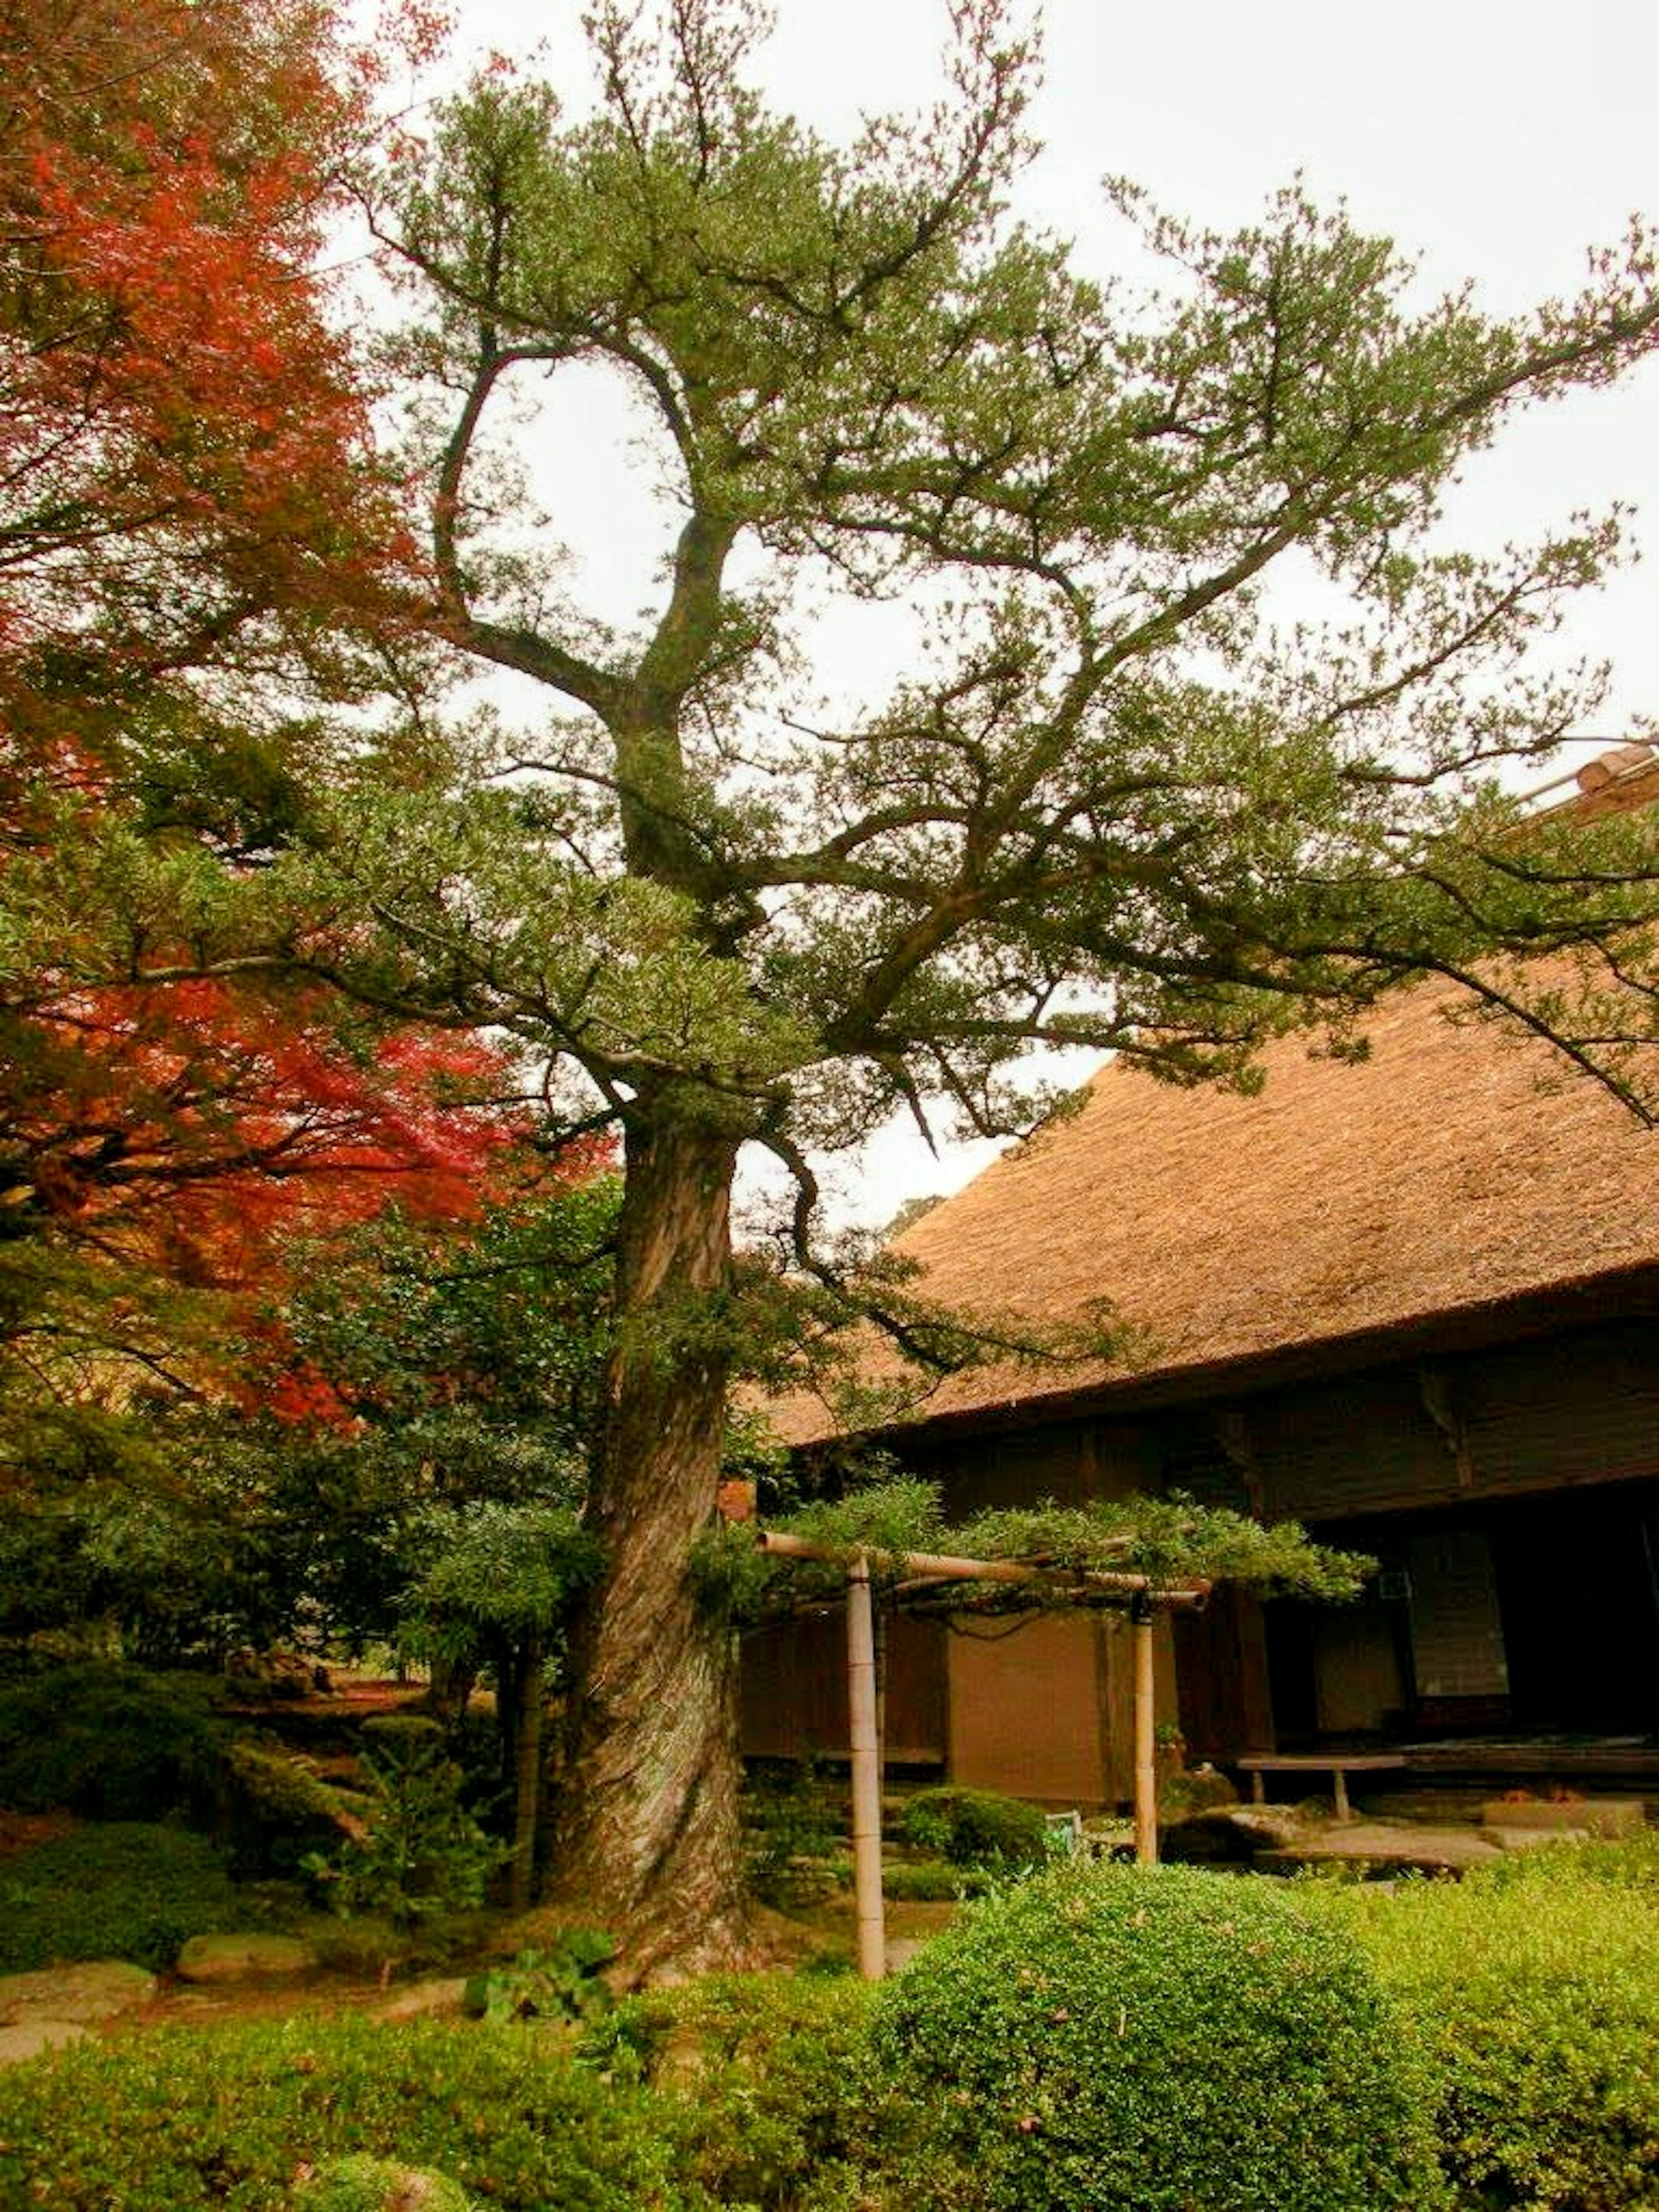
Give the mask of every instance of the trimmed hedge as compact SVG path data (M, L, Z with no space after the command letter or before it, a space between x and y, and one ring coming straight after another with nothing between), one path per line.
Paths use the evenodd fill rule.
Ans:
M159 1970L169 1967L189 1936L269 1924L257 1901L234 1886L218 1852L206 1838L181 1830L125 1821L90 1827L31 1848L0 1863L0 1972L13 1972L80 1960L119 1959Z
M855 1979L725 1975L629 1999L585 2037L580 2046L589 2063L624 2077L635 2070L661 2092L678 2172L687 2185L708 2191L715 2204L788 2212L852 2171L854 2160L869 2148L872 2100L863 2072L872 1989Z
M1444 2203L1429 2142L1423 2090L1376 1981L1351 1937L1304 1921L1285 1889L1181 1868L1140 1869L1066 1865L1009 1889L972 1911L882 1992L873 2051L910 2137L902 2185L884 2201L1029 2212L1382 2212L1395 2206L1420 2212Z
M532 2030L425 2021L386 2023L343 2015L198 2030L160 2029L110 2044L76 2044L43 2060L0 2071L0 2205L63 2212L287 2212L298 2169L343 2156L379 2157L440 2172L496 2212L689 2212L672 2173L662 2109L643 2091L605 2084Z
M1413 1882L1387 1896L1367 1886L1327 1891L1311 1885L1304 1906L1354 1931L1395 1999L1431 2069L1441 2158L1461 2205L1480 2212L1631 2212L1659 2205L1659 1838L1638 1838L1625 1844L1564 1846L1517 1854L1458 1883Z
M963 1868L986 1869L1039 1866L1050 1856L1046 1818L1042 1809L1024 1801L988 1790L942 1786L917 1791L906 1803L898 1826L899 1838L908 1847Z

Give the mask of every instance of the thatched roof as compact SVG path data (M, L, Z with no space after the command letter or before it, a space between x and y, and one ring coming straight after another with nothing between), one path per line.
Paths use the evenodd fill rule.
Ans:
M1224 1389L1228 1370L1540 1297L1659 1266L1659 1133L1645 1133L1604 1088L1484 1022L1446 1018L1466 998L1441 984L1401 991L1367 1023L1370 1058L1357 1065L1316 1055L1305 1037L1284 1038L1263 1054L1267 1084L1256 1097L1171 1088L1119 1061L1101 1068L1079 1113L1041 1132L905 1230L894 1246L922 1264L921 1291L951 1305L1067 1321L1108 1299L1133 1334L1121 1358L1040 1369L1006 1361L945 1379L918 1409L918 1418L1006 1416L1039 1401L1108 1397L1208 1377ZM828 1431L823 1412L797 1400L780 1413L786 1434L802 1443Z

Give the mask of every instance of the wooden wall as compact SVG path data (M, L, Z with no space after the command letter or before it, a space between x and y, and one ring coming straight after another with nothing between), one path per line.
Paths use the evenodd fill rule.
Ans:
M1496 1348L1409 1359L1200 1403L939 1436L921 1426L902 1441L906 1470L940 1481L952 1521L986 1507L1180 1490L1267 1518L1302 1518L1327 1540L1385 1552L1396 1571L1409 1571L1411 1534L1477 1527L1491 1541L1514 1717L1537 1726L1659 1726L1659 1510L1641 1502L1659 1475L1659 1361L1646 1323L1614 1322ZM974 1644L936 1623L907 1623L894 1636L888 1736L895 1759L945 1762L958 1779L1058 1802L1114 1803L1128 1797L1128 1680L1114 1632L1093 1618L1035 1622L1003 1641ZM1172 1714L1177 1669L1182 1722L1192 1755L1220 1758L1291 1735L1388 1729L1408 1717L1417 1690L1404 1601L1374 1592L1353 1609L1268 1607L1229 1594L1164 1642L1160 1711ZM745 1748L787 1754L844 1749L847 1723L840 1615L744 1643Z

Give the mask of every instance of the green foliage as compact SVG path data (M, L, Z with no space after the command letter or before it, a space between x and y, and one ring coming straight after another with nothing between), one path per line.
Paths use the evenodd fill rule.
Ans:
M480 1904L502 1852L464 1805L462 1772L449 1758L436 1724L411 1716L392 1716L373 1723L364 1733L375 1740L362 1759L373 1790L363 1839L348 1839L328 1858L313 1853L304 1863L336 1913L383 1916L401 1928Z
M875 1575L900 1575L895 1555L940 1550L945 1530L939 1486L921 1479L902 1477L851 1489L840 1498L808 1503L784 1523L793 1533L812 1542L848 1555L859 1549L869 1553ZM798 1571L808 1581L826 1571L803 1562ZM827 1570L838 1585L845 1580L845 1567Z
M351 2155L325 2161L296 2188L293 2197L294 2212L471 2212L471 2201L453 2180L429 2169L416 2169L398 2161L360 2155Z
M741 1618L756 1619L790 1595L840 1591L853 1553L866 1551L876 1581L902 1579L902 1554L921 1552L992 1561L1036 1561L1058 1570L1144 1575L1156 1585L1201 1577L1237 1582L1265 1593L1339 1600L1356 1596L1376 1565L1370 1558L1315 1544L1296 1522L1266 1525L1225 1509L1203 1506L1179 1493L1061 1506L1048 1501L1031 1507L989 1510L959 1525L946 1526L939 1486L919 1478L899 1478L851 1488L842 1497L813 1502L775 1523L836 1554L828 1562L758 1558L743 1528L709 1531L700 1541L694 1565L701 1583ZM1076 1602L1073 1590L1059 1582L997 1593L999 1603L1062 1607Z
M978 1905L880 1993L875 2031L876 2060L915 2133L912 2173L929 2177L920 2200L1011 2212L1424 2212L1439 2201L1418 2085L1381 1992L1352 1941L1304 1922L1285 1890L1181 1869L1137 1870L1065 1865Z
M195 1935L227 1932L269 1924L269 1915L249 1893L234 1886L219 1851L204 1838L173 1828L125 1821L82 1829L0 1861L0 1972L21 1972L56 1963L115 1958L161 1971L171 1966L184 1942Z
M888 1899L897 1902L945 1902L983 1895L996 1880L994 1869L953 1864L945 1860L923 1860L913 1862L887 1862L883 1868L883 1892Z
M1357 1935L1430 2067L1443 2164L1469 2212L1624 2212L1659 2201L1659 1838L1643 1836L1622 1842L1521 1851L1456 1883L1413 1882L1386 1896L1370 1885L1330 1891L1310 1885L1304 1907Z
M753 1762L745 1778L743 1806L746 1871L751 1893L769 1905L786 1906L811 1902L838 1885L823 1862L845 1844L845 1820L842 1806L832 1804L814 1761Z
M599 1573L603 1559L597 1543L571 1507L483 1500L458 1509L434 1509L422 1528L422 1541L433 1556L402 1601L403 1640L415 1656L474 1661L496 1646L557 1631L575 1597Z
M623 2075L636 2072L665 2094L665 2121L679 2174L715 2203L786 2212L830 2174L847 2170L868 2134L870 2106L862 2069L871 1992L867 1985L844 1978L721 1976L628 2000L583 2045L588 2063Z
M158 1676L107 1662L87 1662L44 1669L0 1688L0 1804L23 1810L66 1808L96 1820L152 1820L180 1809L203 1814L212 1804L228 1731L213 1712L214 1685L200 1677Z
M1040 1558L1060 1568L1140 1573L1158 1583L1201 1576L1238 1583L1267 1594L1339 1599L1355 1597L1376 1564L1366 1556L1316 1545L1293 1521L1266 1525L1226 1509L1203 1506L1177 1492L1161 1498L1140 1496L1069 1508L1047 1502L1033 1507L995 1510L977 1516L954 1533L952 1542L969 1556L1009 1559Z
M934 1854L957 1868L1015 1869L1039 1866L1049 1857L1047 1818L1039 1808L994 1791L944 1786L919 1791L907 1801L900 1824L900 1838L912 1849Z
M550 1945L521 1951L511 1966L494 1966L470 1978L463 1994L463 2008L469 2015L495 2023L523 2019L562 2021L589 2021L611 2010L613 1998L601 1972L617 1955L615 1940L604 1931L580 1928L566 1930Z
M690 2212L673 2179L661 2112L649 2097L567 2062L543 2039L515 2030L416 2021L395 2027L343 2015L217 2027L204 2033L166 2028L110 2044L78 2045L40 2064L0 2072L0 2203L70 2212L285 2212L295 2170L347 2154L438 2170L494 2212Z
M328 1846L339 1838L342 1807L337 1795L294 1755L276 1746L239 1737L227 1744L218 1781L219 1809L214 1825L238 1875L293 1874L307 1851Z

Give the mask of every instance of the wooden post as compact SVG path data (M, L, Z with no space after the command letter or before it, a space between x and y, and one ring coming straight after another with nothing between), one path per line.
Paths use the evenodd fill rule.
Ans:
M1155 1614L1152 1606L1141 1599L1131 1611L1133 1662L1134 1817L1136 1860L1140 1864L1155 1864L1158 1858L1158 1829L1155 1721Z
M880 1979L886 1971L881 1849L880 1762L877 1723L875 1656L868 1555L860 1551L849 1565L848 1597L848 1691L853 1806L853 1835L858 1968L862 1978Z

